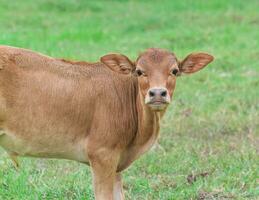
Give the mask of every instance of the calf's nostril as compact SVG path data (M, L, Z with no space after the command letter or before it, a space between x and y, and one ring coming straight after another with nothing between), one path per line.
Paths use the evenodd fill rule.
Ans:
M149 95L150 97L154 97L155 95L156 94L152 91L149 91Z
M161 94L162 97L166 97L167 93L167 91L162 91Z

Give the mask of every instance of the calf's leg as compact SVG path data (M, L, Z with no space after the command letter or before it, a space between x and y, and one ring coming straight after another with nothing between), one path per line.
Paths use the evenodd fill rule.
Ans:
M116 181L116 173L118 161L119 156L117 154L103 150L100 153L100 151L91 155L89 155L89 158L92 170L95 198L97 200L114 200L114 188Z
M18 171L19 168L19 162L17 156L18 158L18 154L13 152L8 152L8 153L10 157L13 162L14 166Z
M115 181L113 191L114 200L123 200L125 199L124 195L123 188L122 178L120 173L117 173L115 179Z

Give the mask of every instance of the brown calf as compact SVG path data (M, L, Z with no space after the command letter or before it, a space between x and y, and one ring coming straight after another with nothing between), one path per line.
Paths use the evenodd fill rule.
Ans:
M142 53L135 62L130 61L125 55L112 54L101 57L101 62L93 63L68 61L49 57L24 49L5 46L0 46L0 144L11 156L17 163L16 156L29 156L51 158L59 158L75 160L90 165L93 173L95 198L99 200L124 200L120 172L126 168L135 160L152 146L158 137L160 120L172 98L177 76L184 73L192 73L201 69L213 60L213 56L203 53L191 54L182 61L178 60L173 53L166 50L153 48Z

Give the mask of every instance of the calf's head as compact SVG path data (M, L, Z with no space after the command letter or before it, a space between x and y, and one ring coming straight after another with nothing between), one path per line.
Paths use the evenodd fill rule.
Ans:
M131 61L128 57L120 54L109 54L101 57L101 62L107 66L114 71L125 75L130 74L134 75L138 77L138 82L141 94L143 97L145 102L152 110L159 111L163 111L167 106L170 102L175 88L176 81L176 77L182 74L188 74L196 72L203 68L213 60L213 56L206 53L194 53L189 55L180 62L173 53L169 51L155 48L150 48L152 49L147 49L144 53L140 54L135 62Z

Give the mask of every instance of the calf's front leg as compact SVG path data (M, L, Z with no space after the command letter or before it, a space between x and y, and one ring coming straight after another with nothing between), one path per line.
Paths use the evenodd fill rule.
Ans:
M95 198L97 200L122 200L114 197L114 188L117 188L117 180L116 182L117 174L116 172L119 158L119 155L113 152L106 151L105 149L102 149L89 156L89 158L92 170Z
M119 173L117 173L115 179L115 181L113 191L114 200L124 200L125 198L123 190L123 186L121 174Z

